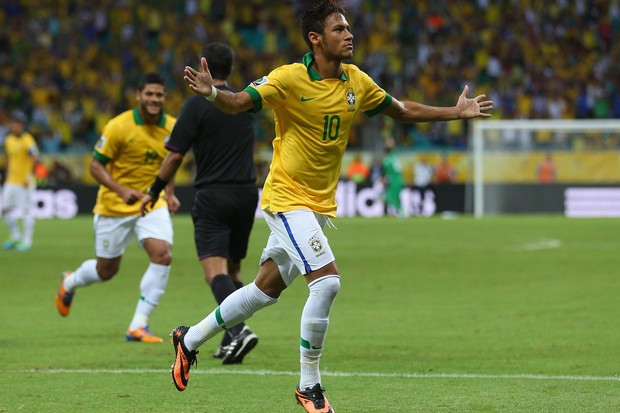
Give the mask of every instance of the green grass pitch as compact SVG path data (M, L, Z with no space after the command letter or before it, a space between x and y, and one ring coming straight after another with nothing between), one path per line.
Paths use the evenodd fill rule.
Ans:
M476 219L336 219L337 229L326 229L342 278L342 287L334 305L326 345L321 363L326 394L338 413L381 412L620 412L620 319L619 220L610 219L572 219L531 216ZM298 279L275 305L256 314L248 323L260 338L259 344L240 366L223 366L210 356L218 340L203 345L186 392L178 392L171 381L169 369L174 357L171 344L125 343L124 334L136 305L139 281L147 264L146 254L133 244L126 252L118 275L110 282L78 290L70 316L64 320L56 312L54 301L62 270L73 269L93 255L92 217L83 215L75 219L37 221L34 248L27 254L0 250L0 412L302 412L292 397L297 382L299 319L307 292L304 280ZM216 306L203 277L194 250L191 219L186 215L174 216L175 233L174 260L168 289L151 320L152 332L166 337L175 325L196 323ZM268 233L265 223L259 218L252 236L249 255L243 264L245 282L252 280ZM2 227L0 239L6 238L6 229Z

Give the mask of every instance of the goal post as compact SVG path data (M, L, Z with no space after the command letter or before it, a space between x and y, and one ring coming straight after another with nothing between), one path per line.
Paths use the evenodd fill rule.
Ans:
M467 186L468 209L478 218L488 215L519 213L566 213L566 195L574 192L575 187L599 187L620 188L620 119L582 120L539 120L477 120L473 122L470 138L471 146L472 174ZM617 207L620 217L620 202Z

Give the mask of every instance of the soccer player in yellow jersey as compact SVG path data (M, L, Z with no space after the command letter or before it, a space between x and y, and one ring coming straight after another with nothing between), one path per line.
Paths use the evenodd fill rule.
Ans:
M151 184L152 176L156 175L167 152L164 146L177 119L163 112L165 97L165 83L163 78L154 72L141 76L136 93L137 106L116 116L107 123L95 147L90 165L90 171L100 185L94 210L95 250L96 258L85 261L74 271L65 272L56 299L56 306L61 316L68 316L76 288L111 279L118 272L122 256L126 248L135 236L148 255L150 263L140 282L140 298L126 334L127 341L162 342L161 338L152 334L149 329L149 318L165 291L170 271L173 231L170 212L175 212L180 206L178 199L174 196L172 182L167 185L165 197L159 199L148 214L142 217L140 211L140 201Z
M324 0L303 13L301 25L305 40L311 51L298 63L281 66L236 94L214 88L206 59L202 58L200 71L186 66L185 79L192 91L203 95L223 111L229 113L270 108L274 111L276 133L272 163L263 191L262 208L271 232L261 258L261 264L255 280L229 296L203 320L192 326L177 326L172 333L176 356L172 369L173 380L178 390L185 390L189 379L189 369L196 360L196 350L216 334L252 316L255 312L276 302L282 292L299 274L303 274L310 291L301 316L300 343L300 378L295 394L298 403L308 412L334 412L324 394L319 368L319 362L328 326L330 309L340 287L340 275L323 228L336 213L335 194L343 156L354 116L361 112L369 116L383 114L402 122L442 121L488 117L493 104L482 95L468 99L466 86L454 107L434 107L410 101L400 101L392 97L356 66L342 62L352 57L353 39L343 8L333 0Z
M31 248L35 221L33 203L33 197L36 187L33 171L35 163L38 157L38 149L34 137L29 133L25 131L26 116L21 112L13 112L9 121L9 132L5 140L5 150L8 162L6 179L2 194L2 214L9 230L10 238L3 243L3 249L14 249L21 252L27 251ZM22 230L20 231L18 219L22 219Z

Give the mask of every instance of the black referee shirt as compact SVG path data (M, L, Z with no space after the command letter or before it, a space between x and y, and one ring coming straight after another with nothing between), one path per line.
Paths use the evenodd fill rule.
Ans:
M202 96L196 95L186 100L168 141L165 146L170 151L185 154L192 148L196 163L196 174L193 185L197 188L213 185L229 185L256 184L256 173L253 156L254 152L254 115L248 112L243 112L233 115L222 112ZM219 89L232 90L228 87L218 86Z

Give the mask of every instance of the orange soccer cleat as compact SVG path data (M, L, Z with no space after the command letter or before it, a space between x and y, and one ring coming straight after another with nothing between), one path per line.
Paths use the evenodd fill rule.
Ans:
M148 326L143 326L133 330L127 330L126 337L126 341L135 341L149 343L159 343L163 342L162 338L156 336L151 333Z
M335 413L324 394L324 390L318 382L314 387L305 389L305 391L301 391L297 385L296 389L295 396L298 403L309 413Z
M189 351L184 344L184 338L190 327L184 326L178 326L171 332L172 341L175 351L175 360L171 368L171 371L174 384L179 391L184 391L188 385L190 367L197 362L196 356L199 351Z
M56 297L56 306L58 311L61 316L65 317L69 314L74 294L73 292L69 292L65 290L64 285L64 280L73 272L68 271L63 273L60 285L59 290Z

